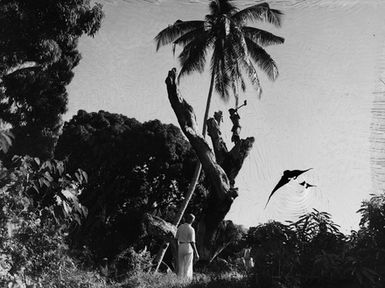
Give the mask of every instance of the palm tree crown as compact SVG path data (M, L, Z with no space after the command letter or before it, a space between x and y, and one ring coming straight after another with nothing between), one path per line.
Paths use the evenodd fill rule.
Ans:
M212 51L210 67L212 78L211 84L223 99L228 99L230 90L237 97L237 90L239 86L244 92L246 87L243 74L246 74L252 84L261 95L261 88L257 72L255 68L255 63L272 81L278 77L278 70L275 62L263 47L274 44L280 44L284 42L283 38L263 30L250 26L246 26L246 22L263 21L270 23L278 27L281 25L281 18L282 14L279 10L271 9L267 3L262 3L240 10L232 4L233 0L212 0L209 5L210 13L201 21L186 21L178 20L173 24L162 30L155 38L158 50L161 46L172 43L174 54L176 45L181 45L183 49L179 56L181 68L178 78L195 71L204 72L208 51Z

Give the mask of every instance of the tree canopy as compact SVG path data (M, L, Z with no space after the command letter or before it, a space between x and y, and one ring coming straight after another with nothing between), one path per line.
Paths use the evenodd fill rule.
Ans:
M189 144L176 126L169 124L163 124L157 120L141 123L132 118L128 118L122 115L100 111L96 113L90 113L80 110L69 122L64 125L63 133L59 140L56 151L56 158L61 159L67 159L69 170L80 168L88 173L88 184L80 199L89 211L89 216L82 227L79 235L83 235L82 239L94 249L96 254L104 257L115 253L131 244L137 243L142 235L141 218L144 212L159 216L168 221L172 220L177 206L181 201L195 162L195 156L191 149ZM195 214L200 205L193 204L191 208ZM201 201L198 193L193 201Z
M47 158L51 157L62 125L61 117L67 108L67 97L66 87L71 81L74 75L73 70L78 64L81 58L80 53L77 49L79 38L83 35L94 36L100 27L103 16L102 8L100 4L91 5L91 0L60 0L56 1L44 0L7 0L0 2L0 113L3 120L11 124L15 139L11 154L25 154Z
M234 5L232 0L212 0L209 5L210 13L205 16L205 20L198 20L186 21L178 20L173 24L162 30L156 37L157 49L164 45L172 43L175 51L175 46L180 45L183 49L179 56L181 68L178 78L196 71L203 72L207 59L207 55L211 49L212 53L210 67L212 77L211 84L223 99L228 99L232 89L236 98L239 89L245 90L246 86L243 74L246 74L253 86L260 92L260 84L255 64L274 81L278 75L278 69L275 62L263 47L274 44L283 44L285 39L261 29L246 25L246 22L259 21L264 21L279 27L281 23L282 11L271 9L267 3L260 3L241 10Z

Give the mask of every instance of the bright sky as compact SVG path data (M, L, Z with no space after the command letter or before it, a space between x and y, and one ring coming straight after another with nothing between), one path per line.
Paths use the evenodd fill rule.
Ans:
M265 25L259 26L285 38L285 44L266 48L278 64L280 76L273 84L260 72L263 89L262 100L258 99L251 86L241 100L247 99L249 105L240 111L243 137L256 136L256 143L237 180L241 195L235 201L227 218L237 223L252 227L269 219L281 220L294 218L314 208L332 213L334 221L346 230L357 229L359 217L355 212L364 198L382 188L378 183L373 183L370 162L371 110L376 91L385 89L379 80L385 53L384 16L385 1L323 0L304 1L296 0L277 0L269 2L271 7L282 10L285 14L282 28ZM153 38L162 29L176 20L201 20L207 12L207 0L101 0L106 14L101 30L94 38L83 38L79 44L83 58L75 72L75 77L69 88L69 110L64 119L68 119L80 109L91 111L105 110L134 117L141 121L156 119L177 125L176 118L168 102L164 81L169 69L179 64L173 57L170 46L165 46L156 54ZM202 119L209 85L209 75L205 73L183 78L180 89L183 95L194 107L198 119ZM292 182L275 193L265 211L264 206L271 191L280 178L284 170L311 168L315 168L298 178L300 182L304 180L318 186L305 191L297 182ZM215 94L211 112L221 109L225 111L233 106L233 102L223 103ZM230 141L230 120L225 117L224 135ZM235 1L241 9L258 2L246 1Z

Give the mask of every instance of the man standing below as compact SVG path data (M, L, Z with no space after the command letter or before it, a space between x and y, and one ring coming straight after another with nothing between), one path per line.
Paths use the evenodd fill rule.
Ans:
M185 223L179 226L177 232L176 237L178 249L177 270L177 275L182 278L186 279L191 280L193 275L193 259L194 253L197 260L199 259L199 255L196 247L195 240L195 231L191 224L195 221L195 216L192 214L188 214L185 219Z

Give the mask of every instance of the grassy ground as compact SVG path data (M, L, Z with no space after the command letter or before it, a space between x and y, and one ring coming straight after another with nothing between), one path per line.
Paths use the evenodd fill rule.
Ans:
M195 274L194 278L191 282L187 282L180 279L173 273L167 274L157 273L159 274L145 273L136 273L129 278L125 283L117 284L112 287L117 288L185 288L247 288L247 279L241 275L236 273L228 273L219 275L215 274L208 275L204 274Z
M192 281L184 281L180 279L173 273L155 273L136 272L132 274L123 281L111 283L97 273L92 271L85 271L73 269L70 271L63 270L56 275L42 277L40 281L29 281L25 282L20 279L10 279L5 283L12 285L11 287L26 287L25 284L30 285L29 287L73 288L245 288L250 287L247 277L237 273L214 274L206 274L194 273L194 277ZM42 286L32 286L37 283Z

